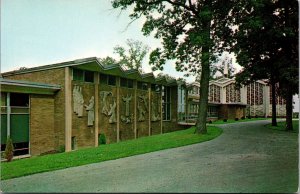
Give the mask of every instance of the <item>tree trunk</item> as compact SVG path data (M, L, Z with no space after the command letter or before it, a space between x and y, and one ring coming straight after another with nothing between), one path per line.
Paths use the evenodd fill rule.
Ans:
M271 91L272 99L272 126L277 126L276 113L276 85L275 81L271 80L271 87L272 93Z
M203 134L207 133L206 122L207 117L208 101L209 78L210 69L209 66L209 51L206 51L210 49L208 48L203 48L202 56L201 61L201 65L202 69L200 83L200 96L198 110L198 116L196 124L196 130L195 132Z
M293 129L292 119L293 109L293 96L292 89L289 87L287 87L286 96L286 130L288 131L292 131Z
M200 96L198 110L198 116L196 124L196 128L195 133L207 134L206 119L207 119L208 101L208 91L209 87L210 67L210 44L211 46L210 32L211 18L212 20L211 10L212 2L211 0L207 0L205 5L203 9L204 12L210 13L204 18L202 18L201 23L203 27L203 31L199 34L204 41L203 43L202 41L201 62L201 68L200 89Z

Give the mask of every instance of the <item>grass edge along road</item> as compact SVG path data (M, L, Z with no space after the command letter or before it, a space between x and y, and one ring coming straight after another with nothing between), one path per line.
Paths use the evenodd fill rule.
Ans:
M104 145L94 148L87 148L69 152L39 156L23 159L18 159L11 162L1 162L1 180L19 177L37 173L46 172L78 166L110 160L141 154L147 153L160 150L178 147L202 142L214 139L222 133L222 129L215 126L208 126L208 133L204 135L200 134L194 134L195 126L188 129L156 135L138 138L139 139L130 140Z
M251 119L247 118L237 120L237 121L233 119L228 119L225 123L224 120L220 120L212 121L213 122L209 124L227 124L232 123L247 122L253 121L264 120L269 120L272 118L267 118L261 117L257 118L253 117Z
M270 129L278 131L283 131L288 132L285 128L286 122L284 121L281 122L277 122L277 126L272 126L272 124L270 123L266 125L265 126ZM298 133L299 131L299 120L295 120L291 121L293 122L293 131L290 131L290 133L291 132L294 133Z

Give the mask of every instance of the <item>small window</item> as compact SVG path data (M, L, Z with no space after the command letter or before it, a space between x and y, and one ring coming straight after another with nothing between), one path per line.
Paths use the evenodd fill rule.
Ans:
M128 79L124 78L121 78L120 82L120 86L123 87L127 87L128 85Z
M89 71L85 71L84 81L86 82L90 82L93 83L94 81L94 72Z
M114 76L109 75L108 78L108 85L110 85L115 86L116 84L116 77Z
M120 78L120 86L123 87L129 88L133 88L133 80L128 79L124 78Z
M73 80L79 81L83 81L84 79L84 71L82 70L77 69L73 69Z
M128 79L128 88L133 88L133 80Z
M29 96L28 94L18 93L11 93L10 96L10 106L28 107L29 107Z
M148 84L144 82L138 82L137 87L138 89L143 90L148 90Z
M156 84L151 84L151 89L153 92L160 93L161 89L161 86Z
M100 74L99 77L100 75L100 83L103 84L107 84L107 82L108 76L104 74Z

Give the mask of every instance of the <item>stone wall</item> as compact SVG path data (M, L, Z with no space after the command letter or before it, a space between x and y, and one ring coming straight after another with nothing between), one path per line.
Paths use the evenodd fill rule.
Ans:
M56 84L61 86L61 90L57 92L54 96L54 121L55 143L55 148L59 150L60 147L65 145L65 91L64 87L65 81L65 72L64 68L57 68L59 69L54 69L41 71L33 72L23 74L19 74L7 76L3 77L5 78L15 80L21 80L37 82L45 83L50 84Z
M88 113L85 108L84 106L83 109L83 113L82 117L80 117L74 112L74 108L73 104L74 100L72 97L72 137L76 137L75 146L75 150L77 146L79 148L86 147L90 147L95 145L95 135L94 137L95 130L95 126L88 126ZM91 98L95 93L95 85L94 83L90 83L77 81L72 81L72 92L75 84L76 85L82 88L82 92L84 100L84 105L88 106L89 105L89 101Z
M160 134L161 132L161 93L158 93L151 91L151 113L150 111L151 119L151 135L153 135Z
M223 104L219 107L218 116L219 114L219 119L233 119L237 118L240 119L240 118L245 116L245 110L244 106L237 105L233 105Z
M54 142L55 137L54 128L54 100L53 96L39 95L30 95L30 107L31 105L30 114L30 155L38 155L49 151L53 151L55 148Z
M134 125L135 121L134 116L135 111L134 110L135 105L134 107L135 98L134 89L128 88L124 88L120 87L119 90L120 95L119 100L119 107L120 113L119 111L120 122L120 127L119 131L120 135L120 141L129 140L129 139L133 139L135 138L134 129ZM127 109L127 113L126 110L126 106L128 106Z
M114 108L115 114L116 115L108 115L106 111L106 110L109 111L113 108L114 102L117 103L117 87L115 86L111 86L103 84L99 84L99 126L98 130L99 129L98 133L101 134L105 134L106 138L106 142L109 143L107 144L117 142L117 107ZM112 92L109 94L107 93ZM104 98L105 95L105 100ZM115 116L114 118L112 117Z
M137 138L145 136L149 136L149 98L148 91L144 90L141 90L137 89L137 106L136 104L137 112ZM144 118L145 119L141 119L140 116L140 111L145 111L143 116ZM145 97L145 104L144 102L141 97Z

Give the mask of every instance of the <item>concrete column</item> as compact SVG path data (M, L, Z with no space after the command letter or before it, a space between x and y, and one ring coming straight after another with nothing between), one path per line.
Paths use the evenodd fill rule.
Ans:
M134 81L134 134L136 140L137 137L137 81Z
M226 103L226 91L225 87L221 87L220 95L220 99L221 103Z
M11 107L10 104L10 93L8 92L6 97L7 99L6 98L7 102L7 137L11 136L10 135L11 130L9 129L11 128L10 125L11 127L10 122Z
M149 114L148 123L149 137L151 134L151 85L149 82L148 87L148 111L149 109L148 114L149 112L148 116Z
M120 111L120 102L119 104L120 96L120 77L117 77L116 80L117 84L116 82L117 94L117 104L116 102L117 106L117 142L121 141L120 140L120 113L119 115Z
M95 124L94 122L95 128L95 147L99 146L98 145L98 141L99 125L99 74L100 73L96 72L94 74L95 91L95 104L94 108L95 116Z
M65 67L65 151L67 152L71 151L71 146L72 128L72 107L71 105L72 101L72 97L71 92L72 94L71 83L71 71L70 67Z

